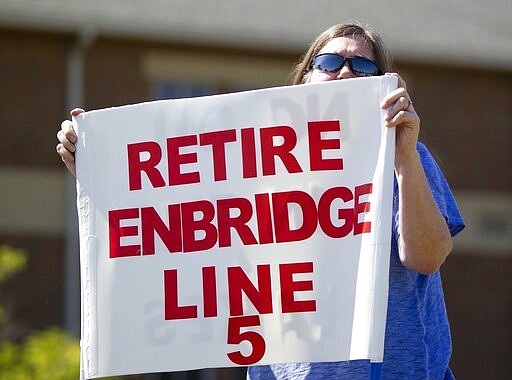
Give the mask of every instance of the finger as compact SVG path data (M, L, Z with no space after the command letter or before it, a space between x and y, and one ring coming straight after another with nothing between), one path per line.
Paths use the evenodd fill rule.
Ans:
M412 101L409 99L403 96L399 98L387 109L386 114L385 120L388 121L394 118L398 113L402 111L409 112L414 112L414 109L412 105Z
M74 130L73 124L70 120L66 120L61 123L61 129L63 137L68 140L72 143L76 143L77 139L76 133Z
M64 121L61 126L61 129L57 133L57 138L63 147L68 151L72 153L75 152L76 148L75 144L77 139L72 126L68 125L71 122L67 121Z
M399 109L406 111L411 112L413 108L413 103L411 99L407 97L403 96L399 98L395 104L395 106Z
M64 138L61 142L62 147L72 154L76 151L76 145L68 140L69 139Z
M82 113L85 112L83 109L79 108L75 108L73 109L72 109L70 113L73 117L77 116Z
M419 128L420 120L416 113L409 112L401 110L394 115L391 119L386 121L386 127L396 127L402 125L407 125L414 128Z
M396 103L400 98L403 98L410 99L410 97L405 88L401 87L393 91L386 96L381 103L381 109L385 109L390 107Z
M63 162L64 161L66 163L70 162L74 162L75 159L73 154L61 143L56 146L56 150L57 152L60 156Z
M62 144L58 144L56 147L57 152L60 156L66 167L70 172L73 176L76 176L76 168L74 155L72 154L63 147Z

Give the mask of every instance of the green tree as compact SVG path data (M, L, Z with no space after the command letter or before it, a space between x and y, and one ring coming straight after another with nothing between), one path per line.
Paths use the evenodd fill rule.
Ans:
M33 333L20 343L7 342L0 344L0 380L74 380L79 378L79 361L80 351L78 341L70 336L60 329L56 328L51 328L46 330Z
M80 354L79 341L58 328L50 328L43 331L36 331L18 341L0 340L0 380L74 380L79 378L79 360ZM9 336L2 331L8 331L10 322L4 304L3 292L6 283L25 268L28 257L25 251L2 245L0 249L0 337Z
M0 327L6 323L6 312L4 308L3 289L3 285L9 280L24 269L27 261L27 255L25 251L20 249L15 249L5 245L1 245L0 248Z

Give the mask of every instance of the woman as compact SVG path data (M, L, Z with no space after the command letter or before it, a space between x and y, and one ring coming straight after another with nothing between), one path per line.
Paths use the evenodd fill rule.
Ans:
M448 365L451 352L451 341L440 276L438 270L452 249L452 237L462 229L464 225L450 190L437 164L424 145L418 142L420 120L414 108L404 80L397 74L390 74L398 77L398 89L392 92L382 101L381 108L386 110L385 125L396 129L394 222L392 234L388 309L382 377L386 379L453 379ZM379 75L391 72L391 61L381 38L376 34L357 25L341 24L332 27L317 37L295 69L293 83L298 84ZM370 365L366 360L334 363L299 363L249 367L248 374L249 379L368 379L370 375ZM64 121L57 135L60 142L57 146L57 151L71 172L75 173L74 156L76 137L70 121ZM82 110L74 109L72 115L79 114Z
M417 141L420 128L420 120L414 108L404 80L395 74L398 78L398 89L392 92L383 100L381 107L387 111L386 127L396 127L394 223L390 267L389 296L382 379L449 379L453 378L448 366L451 350L450 334L440 277L438 270L452 249L452 237L464 227L463 223L450 190L441 172L425 146ZM316 39L297 66L294 74L293 83L298 84L376 75L392 71L390 59L381 39L378 35L357 25L343 24L331 27ZM370 379L370 364L364 360L352 362L287 364L249 368L248 375L252 380L267 379Z

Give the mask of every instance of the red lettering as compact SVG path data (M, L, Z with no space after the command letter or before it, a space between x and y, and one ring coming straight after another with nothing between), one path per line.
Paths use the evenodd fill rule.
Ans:
M181 219L180 204L168 205L168 225L165 224L158 214L156 210L152 207L141 208L142 247L142 251L143 255L153 255L155 252L155 233L158 235L167 248L169 252L173 253L182 251L182 242Z
M339 226L333 224L330 216L331 214L331 205L335 199L340 199L345 202L351 201L353 198L352 192L347 187L335 187L324 192L319 201L318 207L319 223L324 233L333 238L341 238L346 236L350 233L352 229L354 216L352 208L342 209L338 209L338 219L346 222Z
M178 303L178 289L177 270L164 270L164 308L165 320L188 319L197 318L197 305L179 306Z
M212 248L217 243L217 228L211 223L215 215L215 209L212 203L206 200L202 200L200 201L189 202L181 204L182 218L183 248L183 252L189 252L207 250ZM204 237L202 238L196 236L196 232L200 232L204 231ZM202 218L195 220L195 215L201 214Z
M261 264L256 266L258 286L254 285L240 266L227 267L226 276L229 299L229 310L230 320L235 321L237 316L244 316L243 295L251 302L259 314L271 314L273 309L270 264ZM295 300L297 292L313 292L313 280L309 278L300 280L293 277L297 275L313 273L313 262L300 262L298 263L284 263L279 265L279 274L281 305L282 313L308 312L316 311L316 301L311 299ZM180 305L179 294L178 269L164 270L164 314L166 320L189 319L198 317L198 304ZM208 266L201 268L203 305L203 317L208 318L218 316L218 306L216 266ZM191 280L186 283L194 285L199 282ZM232 345L238 342L231 342Z
M234 363L236 364L245 366L257 363L259 361L263 358L266 348L264 337L254 331L241 331L242 328L247 327L260 326L260 315L253 315L249 316L231 317L228 321L228 325L227 344L238 344L246 340L251 345L252 351L248 356L243 355L240 351L236 351L227 353L228 358Z
M352 232L355 235L371 232L371 220L359 222L360 215L370 211L371 203L365 197L372 193L373 184L370 183L355 187L354 193L348 187L334 187L326 190L320 197L318 203L308 193L301 191L290 191L255 194L252 200L243 197L222 199L213 203L208 200L202 200L168 205L166 218L162 218L154 207L133 208L109 211L108 220L110 251L108 255L112 258L145 255L152 255L156 253L155 240L157 236L167 249L167 253L207 251L217 245L221 248L232 246L233 233L237 233L242 245L248 245L291 242L305 240L311 237L319 225L324 234L332 238L343 238ZM141 244L122 245L122 237L140 237ZM123 220L140 219L141 233L134 220L130 225L121 225Z
M228 142L232 142L236 141L236 132L234 129L228 130L212 132L200 134L200 146L208 145L212 145L212 154L214 174L214 180L219 181L226 180L227 176L226 171L226 161L225 144Z
M270 265L257 265L257 281L259 285L259 290L254 286L241 267L228 267L228 283L229 307L231 316L243 315L242 291L248 298L256 308L260 314L272 313L272 303L271 282Z
M340 131L340 124L338 120L332 121L324 121L308 122L308 139L309 145L310 167L311 171L332 170L343 170L343 158L336 158L324 159L322 153L325 150L340 149L341 145L340 139L322 139L322 132L331 132Z
M316 300L295 300L294 293L300 291L313 291L313 280L298 281L294 281L293 276L294 274L303 273L313 273L313 262L302 262L300 263L295 263L279 264L281 292L281 304L283 313L303 312L316 311Z
M289 191L272 194L272 203L276 238L276 242L287 242L304 240L312 236L316 229L317 225L317 211L314 199L307 193L300 191ZM292 230L290 226L289 209L289 204L295 204L300 207L302 216L302 226Z
M371 232L371 222L358 222L358 217L360 213L366 212L370 211L370 202L360 202L360 197L364 195L371 194L373 189L373 183L367 183L369 184L360 185L355 188L355 194L354 198L355 202L354 209L354 235Z
M258 234L259 240L259 244L266 244L274 242L273 235L272 217L270 205L269 194L267 193L260 194L255 194L255 205L257 218Z
M168 186L200 183L203 174L197 170L183 168L188 164L198 164L197 146L211 146L212 174L214 181L223 181L228 179L227 148L229 143L235 143L241 159L242 179L256 178L258 174L258 158L261 159L261 172L263 176L276 175L276 157L280 160L285 170L289 173L298 173L303 172L301 165L293 152L297 144L297 133L291 126L270 126L259 129L260 157L257 157L255 128L241 128L238 136L238 130L234 129L207 132L195 135L189 135L170 137L166 139L167 167ZM144 172L153 188L166 186L166 181L157 166L162 160L163 148L155 141L127 144L127 151L129 182L129 190L140 190L142 186L142 173ZM323 135L329 132L339 134L341 128L339 120L329 120L325 121L310 121L307 126L310 170L314 171L331 170L343 170L343 158L324 158L325 151L340 150L341 142L339 138L328 138ZM182 151L185 147L190 149Z
M134 219L139 217L139 209L135 208L130 209L125 209L109 211L108 215L109 221L109 242L110 250L109 254L110 258L137 256L141 255L141 250L140 245L135 245L121 246L121 237L134 236L138 235L138 226L132 226L120 227L120 221L124 219Z
M129 180L129 191L142 189L142 177L141 173L145 172L153 187L156 188L165 186L165 180L156 166L160 161L162 157L162 152L159 144L155 142L149 141L148 142L136 143L127 145L128 168ZM145 161L141 161L141 153L145 152L149 154L149 158Z
M215 266L209 267L202 267L203 289L203 311L204 317L216 317L218 313L217 310L217 290L216 275Z
M169 185L176 185L196 183L200 182L200 175L198 171L194 172L182 173L180 167L184 164L197 163L197 153L193 152L189 153L180 153L180 148L183 147L197 145L197 135L188 135L186 136L182 136L170 138L167 139L167 144Z
M250 228L246 225L252 217L253 213L252 205L250 201L244 198L230 198L232 199L217 200L217 218L219 247L227 247L231 246L231 228L237 231L238 234L244 245L249 245L258 243ZM231 211L235 209L239 211L238 216L231 216Z
M257 175L256 156L255 139L254 128L246 128L241 130L241 144L242 158L243 178L255 178Z
M275 127L269 127L260 129L260 136L263 176L272 175L276 174L275 163L275 156L279 157L289 173L294 173L303 172L296 158L291 152L296 147L297 139L294 129L288 126L277 126ZM283 141L282 145L274 145L274 137L281 137Z

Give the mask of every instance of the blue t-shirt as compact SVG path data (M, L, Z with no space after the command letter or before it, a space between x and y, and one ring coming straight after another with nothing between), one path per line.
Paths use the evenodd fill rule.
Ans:
M398 187L395 180L395 195L393 211L393 222L389 283L389 294L384 353L382 368L382 379L396 380L401 379L452 379L453 377L448 367L451 351L451 338L439 270L432 275L423 275L406 268L400 261L397 242L398 232ZM336 379L365 380L370 379L371 364L367 361L359 360L347 362L295 363L248 367L248 379L255 380L288 379ZM464 223L450 189L440 169L432 156L423 144L418 143L417 147L430 188L441 213L445 218L453 237L464 228Z

